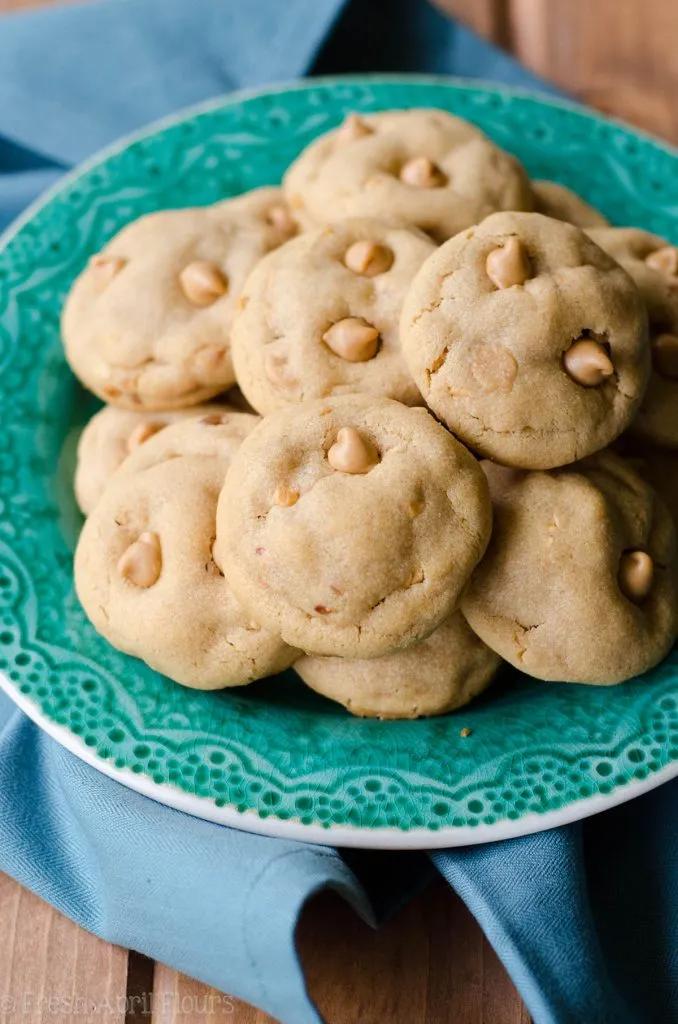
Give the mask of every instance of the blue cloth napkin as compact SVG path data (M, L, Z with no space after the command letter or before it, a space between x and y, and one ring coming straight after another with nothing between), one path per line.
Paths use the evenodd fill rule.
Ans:
M467 903L510 972L537 1024L663 1024L678 1019L678 827L675 784L584 823L512 841L432 854L353 854L241 833L183 815L137 795L95 772L58 746L0 696L0 867L85 927L107 939L138 950L265 1009L286 1024L318 1024L319 1018L308 998L294 945L294 928L303 904L321 888L336 888L365 919L375 924L428 880L433 864ZM104 0L3 17L0 21L0 225L7 222L68 167L115 138L191 102L234 89L319 71L402 70L445 72L549 89L509 58L419 0L250 0Z

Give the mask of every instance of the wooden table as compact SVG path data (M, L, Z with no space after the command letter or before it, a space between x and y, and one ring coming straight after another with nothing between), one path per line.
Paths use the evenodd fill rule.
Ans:
M498 959L463 904L439 881L375 934L334 896L320 896L305 910L299 929L298 942L311 993L330 1024L527 1024L530 1018ZM81 1024L200 1024L226 1021L230 1024L268 1024L270 1017L146 959L91 936L11 880L0 876L0 1024L58 1024L75 1019ZM492 40L513 51L525 64L582 100L678 142L678 5L675 0L438 0L442 5ZM0 12L32 5L36 0L0 0Z

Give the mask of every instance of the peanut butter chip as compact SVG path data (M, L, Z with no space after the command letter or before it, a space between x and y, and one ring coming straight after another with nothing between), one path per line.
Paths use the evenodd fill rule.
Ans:
M329 348L337 355L350 362L361 362L371 360L376 354L378 349L379 331L374 327L361 318L350 317L336 322L323 334L322 339Z
M427 157L422 156L413 158L405 163L400 170L400 180L407 185L419 188L436 188L445 184L446 178L440 168Z
M486 271L488 276L497 289L504 289L521 285L532 276L528 255L523 244L518 237L509 237L502 246L491 251L488 255L486 261Z
M373 277L388 271L393 263L393 253L389 248L381 244L367 240L361 240L352 244L345 253L344 262L347 268L355 273L369 277Z
M90 261L90 266L96 286L101 289L105 288L116 275L122 270L125 265L126 261L119 257L110 256L105 254L95 254Z
M179 276L180 285L187 299L194 305L202 307L210 305L223 295L227 289L227 281L218 266L214 262L203 260L196 260L188 264L181 272Z
M161 555L160 540L157 534L152 532L144 532L127 549L118 561L117 568L121 577L137 587L147 588L155 584L160 575L162 562Z
M165 424L160 422L144 421L137 425L128 436L126 444L127 449L130 453L158 432L164 428Z
M594 387L599 385L614 373L614 366L604 346L598 342L590 339L581 339L574 342L570 348L563 354L563 365L569 376L576 382L586 387Z
M353 141L371 134L373 134L373 129L361 118L357 114L353 113L348 115L336 133L336 141L341 144Z
M651 253L647 256L645 261L648 266L670 277L678 277L678 247L674 246L665 246Z
M366 473L378 463L379 459L378 453L371 441L364 437L355 429L351 427L344 427L339 429L335 442L328 451L328 461L331 467L340 472L355 474L361 474Z
M282 484L276 488L274 495L274 500L275 504L285 507L292 507L299 500L299 491Z
M620 560L619 571L619 585L621 590L630 601L639 602L646 598L651 590L654 574L654 564L650 555L646 552L639 550L631 550L623 553Z
M663 333L655 337L652 342L652 359L655 370L662 376L678 380L678 334Z

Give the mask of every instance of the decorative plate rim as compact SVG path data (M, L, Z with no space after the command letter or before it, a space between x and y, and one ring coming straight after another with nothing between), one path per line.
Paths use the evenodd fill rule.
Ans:
M501 95L534 99L551 107L573 111L594 121L602 121L628 131L662 149L669 155L678 158L678 147L646 130L631 125L620 118L596 111L578 102L534 89L497 83L489 79L419 73L352 73L344 75L317 76L245 88L214 96L153 120L140 128L120 136L110 144L101 148L61 176L57 181L38 196L0 233L0 251L11 239L37 212L82 175L134 143L194 116L260 96L311 89L318 85L329 86L352 82L401 83L405 81L414 84L447 85L485 89Z
M53 720L6 675L0 671L0 688L44 731L79 758L125 786L177 810L227 826L266 835L328 845L378 849L420 849L470 845L516 837L576 821L635 798L678 776L678 761L674 760L643 778L624 780L608 791L577 797L557 809L542 812L528 811L515 818L507 818L488 824L401 828L363 824L307 824L302 821L277 817L274 811L264 816L257 809L239 810L234 806L215 805L214 798L191 793L169 782L158 783L149 776L116 766L92 750L70 729ZM526 99L557 110L570 111L594 123L610 125L657 148L673 159L678 159L678 150L666 141L572 101L561 99L535 90L500 85L484 80L441 75L393 74L326 76L240 90L185 107L115 141L62 176L55 184L31 203L0 235L0 252L37 214L82 177L134 144L190 119L259 97L351 85L437 86L486 91L501 97Z
M253 809L242 812L233 807L218 807L211 798L190 794L169 783L156 783L149 777L121 768L101 758L71 731L48 718L33 701L18 693L4 672L0 672L0 689L39 727L60 745L89 765L120 784L167 807L221 825L256 834L314 844L360 849L405 850L439 849L482 844L526 836L578 821L632 800L678 777L678 761L670 764L644 779L631 782L607 794L597 794L574 801L556 810L541 813L531 812L515 820L507 819L491 825L463 826L446 826L439 829L415 828L405 831L396 828L341 825L318 826L291 820L276 819L273 815L264 819Z

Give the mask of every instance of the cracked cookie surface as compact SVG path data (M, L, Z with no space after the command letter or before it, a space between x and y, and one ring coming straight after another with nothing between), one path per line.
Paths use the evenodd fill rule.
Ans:
M619 263L635 281L648 312L650 348L653 368L647 390L639 411L630 428L631 433L663 447L678 449L678 247L670 245L666 240L643 230L632 228L608 228L589 231L590 237Z
M649 670L666 655L674 639L676 620L676 559L674 526L664 504L627 462L606 451L573 466L546 472L523 472L485 463L494 509L494 530L486 555L474 574L462 603L463 614L479 637L516 668L541 679L610 685Z
M94 415L85 426L79 438L74 483L76 499L81 510L85 515L89 514L102 494L111 476L136 449L169 425L184 419L209 415L218 415L232 410L227 404L210 403L177 410L153 413L123 409L113 406L106 406Z
M197 404L228 388L235 381L230 350L230 327L235 306L246 277L259 258L292 235L296 229L278 189L265 188L208 207L160 211L143 217L124 227L91 261L75 282L65 304L62 319L63 340L68 361L82 383L105 401L130 409L162 410Z
M401 338L404 355L428 406L456 435L482 455L503 464L532 468L549 468L570 463L606 446L630 424L641 402L649 375L646 312L638 291L630 277L580 229L536 213L498 213L451 239L428 258L415 278L402 307Z
M485 548L491 527L491 510L484 476L472 456L423 408L412 409L390 400L354 395L303 404L271 414L247 438L232 461L218 505L215 557L242 603L291 644L313 654L376 658L424 638L454 609L462 589Z
M355 216L389 219L421 228L440 242L496 210L532 209L533 198L525 172L516 159L493 144L474 126L441 110L413 109L349 116L343 125L313 141L288 169L282 186L289 204L305 225L320 224Z
M238 430L245 434L256 418L233 412L223 424L187 421L169 426L136 451L113 478L83 527L75 557L75 579L78 596L93 625L114 647L145 660L152 668L187 686L205 690L240 685L279 671L291 664L296 653L243 609L212 558L217 502L228 462L239 444Z
M434 249L432 241L419 232L368 219L355 219L305 233L266 256L249 276L233 326L232 337L234 366L241 389L252 405L262 414L304 400L341 393L362 392L396 399L407 404L421 404L421 397L402 356L399 335L399 320L404 295L417 270Z
M454 612L424 640L396 653L369 659L303 656L294 665L295 670L309 687L328 698L342 704L354 715L387 719L408 719L447 713L465 705L488 687L502 660L476 637L459 612Z

